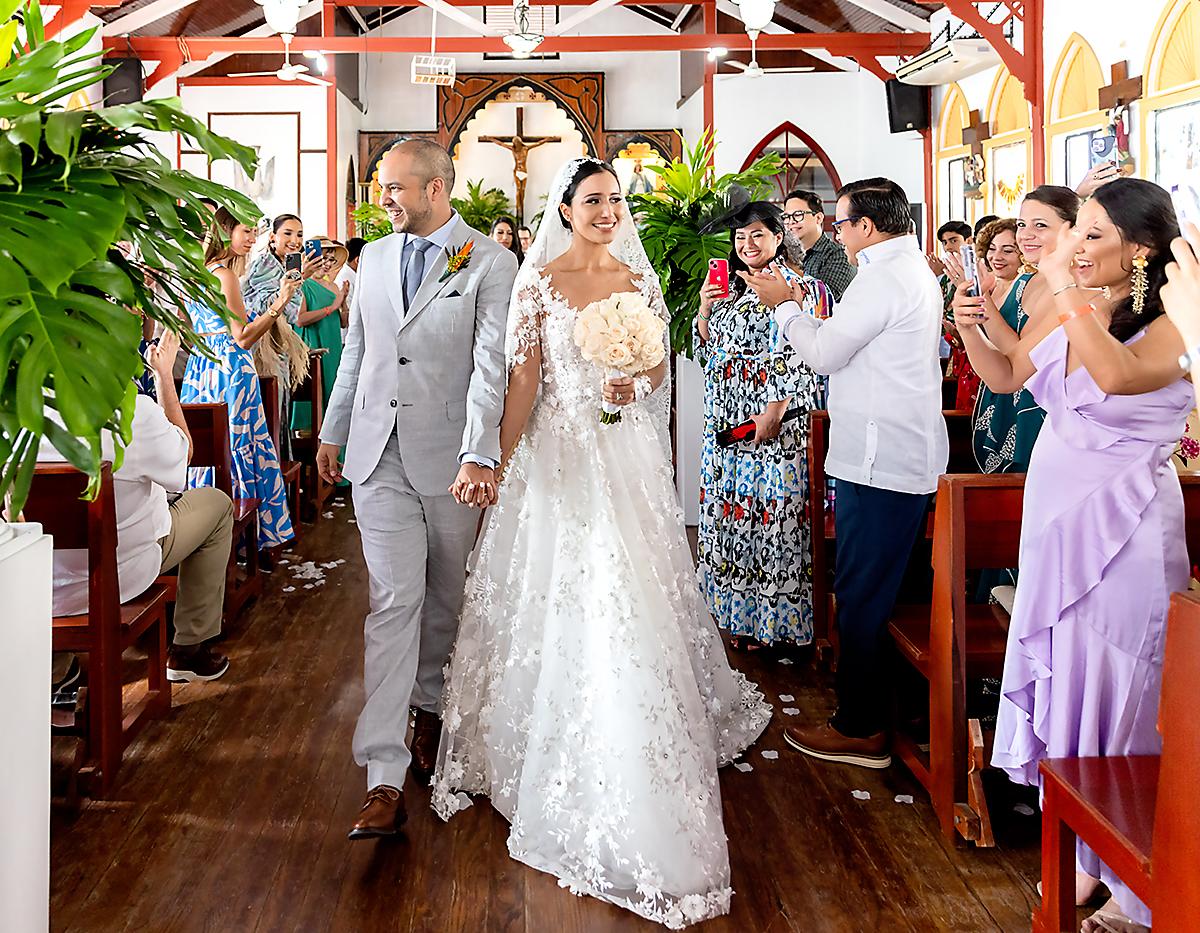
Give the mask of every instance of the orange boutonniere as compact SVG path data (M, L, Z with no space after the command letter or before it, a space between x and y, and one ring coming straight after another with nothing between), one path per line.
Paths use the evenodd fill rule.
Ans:
M474 244L474 240L469 240L460 248L456 249L452 247L448 249L449 255L445 270L439 279L439 283L444 282L468 266Z

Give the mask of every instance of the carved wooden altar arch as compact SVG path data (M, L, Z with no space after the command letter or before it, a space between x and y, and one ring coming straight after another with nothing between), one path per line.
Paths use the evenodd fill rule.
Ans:
M781 124L763 137L747 156L742 165L741 170L746 170L765 152L770 144L780 137L784 137L784 152L790 147L792 137L804 144L817 159L827 175L834 191L840 189L842 182L834 164L820 144L808 134L793 123L789 121ZM782 172L776 176L777 191L774 195L781 201L787 192L797 187L798 170L785 155L785 166ZM833 212L831 208L827 212L827 222L832 222Z

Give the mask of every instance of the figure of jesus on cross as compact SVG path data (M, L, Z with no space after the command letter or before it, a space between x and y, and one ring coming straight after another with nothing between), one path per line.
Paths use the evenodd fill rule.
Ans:
M512 137L492 136L479 136L479 142L494 143L511 151L514 159L514 177L516 188L516 219L519 224L524 224L524 204L526 184L528 178L527 161L528 151L548 143L562 141L561 137L533 137L524 135L523 107L517 107L516 112L516 130Z

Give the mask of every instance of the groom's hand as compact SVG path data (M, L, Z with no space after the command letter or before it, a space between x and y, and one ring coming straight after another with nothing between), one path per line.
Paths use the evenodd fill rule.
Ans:
M498 491L494 469L470 462L462 464L453 484L449 487L449 491L459 503L473 507L486 508L495 504L498 499Z
M341 465L339 461L339 447L336 445L321 443L316 454L316 464L319 475L325 481L329 483L336 483L342 479Z

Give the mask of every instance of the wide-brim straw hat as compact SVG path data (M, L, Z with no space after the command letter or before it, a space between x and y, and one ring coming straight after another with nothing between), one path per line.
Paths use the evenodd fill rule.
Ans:
M347 248L340 243L326 236L321 236L317 238L321 241L323 254L334 254L335 260L337 265L344 265L348 260L349 256Z

